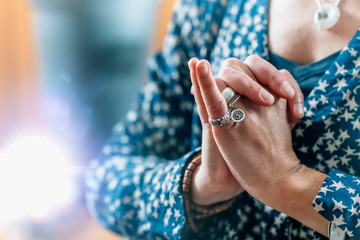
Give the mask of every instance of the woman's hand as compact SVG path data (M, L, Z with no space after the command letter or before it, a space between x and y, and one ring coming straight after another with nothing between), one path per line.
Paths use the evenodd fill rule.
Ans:
M303 168L292 149L291 126L287 116L287 105L286 100L277 97L273 105L269 106L261 106L243 97L234 104L234 109L239 108L245 112L246 116L244 120L240 123L230 122L224 127L213 128L214 137L222 155L228 164L233 174L246 191L258 199L264 201L263 196L272 184L277 185L284 183L291 174L295 174ZM218 118L216 112L209 112L210 118ZM205 104L212 100L205 100L207 97L204 98Z
M233 87L238 92L258 104L267 106L273 104L275 99L273 95L262 86L257 80L271 89L277 94L290 100L289 108L292 115L292 122L294 126L297 119L302 117L303 98L301 90L295 81L287 71L278 71L270 64L260 58L254 57L248 57L247 61L250 67L237 59L227 59L222 66L218 76L213 78L209 64L207 64L207 70L201 67L202 65L198 59L194 58L189 61L189 66L193 85L192 90L196 100L203 128L202 163L195 175L193 183L193 201L199 204L210 204L229 199L241 193L243 189L234 178L230 172L214 141L211 127L208 121L209 117L205 107L198 83L199 78L206 82L209 77L215 80L218 88L222 91L227 86ZM272 82L262 75L272 76ZM253 72L249 69L253 66ZM257 78L253 75L256 74Z
M197 82L193 81L196 90L195 95L203 125L205 140L214 138L216 142L212 144L212 149L218 147L221 153L216 154L218 160L221 156L226 160L230 170L239 183L251 194L266 182L281 179L283 175L297 170L300 165L292 149L291 136L291 127L287 117L287 104L285 100L278 97L274 97L267 91L259 85L256 87L248 87L256 82L252 73L244 66L234 60L230 62L224 62L226 66L221 68L219 75L220 79L226 79L226 84L234 88L234 90L243 95L246 94L254 99L249 100L244 97L240 98L235 107L240 105L247 115L245 121L240 123L235 123L231 122L222 127L213 127L209 126L208 117L216 119L225 115L227 111L227 104L220 91L226 85L218 81L218 82L211 76L209 63L203 60L198 62L196 68ZM261 91L272 97L261 97ZM232 72L231 63L234 67L236 63L238 68ZM203 155L206 155L208 149L203 149ZM258 103L265 105L269 103L274 103L269 106L262 106ZM248 85L245 91L244 82ZM204 159L206 164L208 159ZM254 94L259 91L258 95Z
M198 83L199 79L200 79L211 74L209 68L206 74L203 69L197 68L198 59L191 59L188 64L189 64L191 79L193 84L192 91L194 95L202 125L202 151L201 155L202 161L201 165L195 173L192 186L192 199L195 203L203 205L208 205L227 200L232 198L238 195L244 191L239 183L231 173L218 148L214 140L211 126L208 121L209 116L208 115L203 101ZM220 82L218 87L225 88L226 86Z
M266 106L273 104L276 96L286 99L288 104L289 115L288 115L292 128L295 125L297 120L303 117L304 113L304 101L302 92L298 84L291 74L286 70L277 70L272 64L258 56L252 55L247 58L244 62L236 58L227 59L222 66L217 77L224 81L226 85L232 88L241 95L246 97L255 103ZM264 87L266 87L272 91L271 95Z
M266 204L300 221L325 235L326 231L327 221L313 209L312 203L326 175L308 168L300 163L293 150L291 139L291 125L289 120L286 100L276 97L272 106L261 106L242 96L233 108L241 108L247 116L241 123L230 122L220 127L212 127L213 136L217 145L231 172L245 190L254 197ZM227 105L214 79L210 78L198 78L198 84L208 116L213 119L217 119L225 115L227 111ZM241 82L234 82L231 87L238 91L241 87ZM205 61L201 61L196 65L199 69L210 64Z

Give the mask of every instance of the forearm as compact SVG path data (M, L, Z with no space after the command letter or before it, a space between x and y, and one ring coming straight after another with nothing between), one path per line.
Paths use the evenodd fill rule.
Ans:
M279 210L281 211L325 236L328 236L328 229L329 221L316 212L312 204L313 200L317 195L326 176L325 174L309 168L301 164L301 169L295 174L291 176L288 180L288 182L284 182L284 185L280 188L283 193L283 200L282 205L279 205L279 208L283 207L284 208Z
M190 155L186 155L176 160L170 161L161 158L149 157L116 157L100 159L98 165L94 166L94 170L87 178L88 187L87 196L88 204L92 214L103 226L112 231L131 238L153 238L157 236L165 235L179 237L184 224L184 213L182 197L180 188L181 184L180 178L183 167ZM159 227L145 227L154 225Z
M278 182L269 182L267 186L262 189L260 193L255 193L259 196L255 196L259 200L279 211L297 220L305 225L322 234L328 237L328 229L329 221L316 212L312 204L313 200L317 195L326 176L325 174L309 168L301 164L298 169L292 174Z

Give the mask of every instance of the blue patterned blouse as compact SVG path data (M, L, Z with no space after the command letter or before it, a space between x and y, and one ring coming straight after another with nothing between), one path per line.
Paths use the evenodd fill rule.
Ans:
M146 85L136 104L128 114L126 121L115 126L113 138L104 146L101 156L91 163L93 170L87 180L88 191L87 198L92 214L107 228L131 239L237 239L241 240L256 239L270 240L293 239L327 239L295 220L261 203L246 193L240 195L232 208L206 220L206 229L197 234L193 233L189 228L186 220L180 187L183 166L201 144L201 126L190 90L191 85L187 63L190 58L195 57L209 59L216 74L225 58L235 57L244 60L248 55L256 54L268 60L267 32L268 0L180 0L175 7L175 12L162 51L149 60L149 70L150 80ZM328 175L314 201L314 209L355 239L360 239L360 87L360 29L350 42L341 52L312 90L305 102L305 116L293 130L293 148L302 163Z

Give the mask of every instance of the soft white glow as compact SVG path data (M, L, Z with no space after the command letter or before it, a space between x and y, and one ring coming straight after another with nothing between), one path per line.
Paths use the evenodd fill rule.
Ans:
M0 223L16 220L22 217L27 216L38 218L44 217L53 209L71 200L73 188L72 182L64 153L55 143L44 137L36 136L29 136L16 140L0 153Z

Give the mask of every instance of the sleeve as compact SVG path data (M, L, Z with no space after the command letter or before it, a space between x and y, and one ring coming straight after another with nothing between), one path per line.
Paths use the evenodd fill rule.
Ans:
M332 169L324 181L320 190L313 203L314 209L338 228L338 229L354 239L360 239L360 178L343 172L338 170Z
M325 164L326 168L322 168L323 172L328 169L328 174L313 202L314 209L325 218L331 222L330 233L331 231L331 240L339 239L360 239L360 167L359 163L360 157L359 138L360 126L359 117L360 113L359 70L360 65L356 63L360 56L358 53L354 54L355 49L360 49L359 41L354 40L345 48L328 72L329 84L326 83L326 76L324 81L326 90L321 89L321 99L324 95L329 101L319 104L317 108L323 110L318 116L324 119L325 126L323 130L323 135L318 139L319 144L313 146L313 150L317 149L319 152L317 159ZM346 87L342 88L338 87L340 78L346 82ZM339 66L346 67L342 73L338 72ZM325 112L331 112L328 119Z
M172 21L169 26L162 51L149 60L149 74L150 78L139 97L136 105L128 112L126 120L114 126L114 135L104 147L100 156L91 163L89 173L87 177L87 202L91 213L105 228L131 239L179 239L181 231L185 224L183 204L180 188L181 184L181 175L184 165L193 154L190 147L192 115L194 101L190 92L191 84L187 63L191 57L199 56L197 53L200 49L194 39L199 37L199 33L191 23L199 23L199 9L197 1L189 0L181 0L175 6L175 10Z

